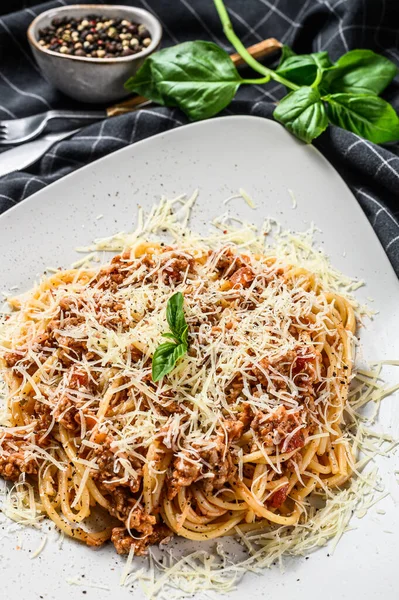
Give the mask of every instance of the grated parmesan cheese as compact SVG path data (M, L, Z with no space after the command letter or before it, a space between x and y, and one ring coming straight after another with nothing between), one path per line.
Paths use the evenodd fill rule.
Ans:
M399 385L385 387L381 378L382 364L399 365L399 361L393 359L359 371L352 383L347 411L354 424L345 434L342 443L352 440L360 455L352 466L357 476L348 488L329 495L323 507L317 510L310 503L306 505L309 520L295 527L276 527L266 531L245 533L236 527L237 538L247 554L243 560L235 560L226 554L223 541L218 541L212 553L201 549L184 556L175 556L171 550L165 549L160 559L151 550L148 559L149 569L134 567L134 546L130 550L121 575L120 585L127 586L139 581L148 598L169 598L210 591L225 593L231 591L247 572L257 573L277 562L282 565L283 556L303 555L313 551L331 541L333 550L344 532L349 530L352 513L361 519L370 508L387 496L376 470L365 471L365 466L379 456L387 456L399 441L372 429L382 399L398 390ZM184 251L196 252L199 247L213 249L220 247L221 231L224 244L234 244L238 250L269 256L303 267L316 274L325 287L345 295L363 318L374 314L366 307L359 305L352 294L364 283L343 275L332 267L327 257L314 246L315 226L303 233L284 232L274 220L268 219L259 228L236 219L227 212L213 222L215 230L205 237L195 233L188 227L190 213L199 193L195 191L190 198L181 196L172 200L164 198L146 215L141 208L136 230L96 240L94 246L78 250L91 253L74 264L79 268L98 258L98 251L121 252L127 247L137 248L143 238L150 240L165 234ZM86 313L84 331L79 326L68 329L68 336L78 340L88 335L87 346L100 355L103 365L110 363L130 374L134 373L134 367L123 362L126 350L132 343L147 356L153 353L166 326L164 314L154 295L151 299L156 308L142 327L135 327L134 336L107 329ZM206 345L211 368L190 369L190 356L186 356L173 372L173 383L186 381L197 393L189 398L192 408L187 437L194 445L200 432L212 433L219 422L212 395L216 387L214 378L216 353L221 353L222 341L217 336ZM160 425L170 425L165 443L171 443L181 426L178 413L171 418L153 415L155 411L141 411L137 408L129 413L126 425L120 430L114 429L113 452L121 456L127 451L133 455L143 439L153 440ZM265 290L271 315L278 315L271 327L260 334L256 330L257 313L242 318L240 343L245 347L271 344L274 328L282 332L283 318L292 308L287 294L273 295L272 291ZM39 527L44 515L38 509L33 489L27 482L21 482L14 485L6 494L2 511L17 523ZM132 299L127 290L119 290L120 300L130 314L142 314L152 291L142 287ZM229 347L218 375L226 385L237 371L237 356ZM90 471L98 468L96 461L78 460L86 469L72 506L78 505ZM278 405L281 398L257 398L244 389L249 404L262 407ZM66 467L32 442L29 452L34 456L44 458L62 470ZM155 399L137 376L131 394L145 391L149 403ZM71 578L68 583L107 590L107 586ZM43 397L40 388L26 372L21 374L32 386L38 399ZM255 203L241 188L238 195L230 198L241 197L254 209ZM193 304L187 307L188 318L196 318L200 309ZM132 467L120 458L125 477L132 476ZM12 327L5 319L3 339L13 335ZM88 406L97 399L81 392L80 397ZM290 350L288 333L283 339L282 352ZM242 453L238 457L238 470L242 477L244 463ZM369 403L374 409L371 415L366 416L362 408ZM6 411L0 413L0 425L7 426ZM82 443L92 449L98 445L85 439ZM46 542L45 537L33 557L42 551ZM287 382L295 395L295 383L287 377ZM296 203L292 190L288 190L295 209ZM301 307L306 306L308 301L304 292ZM115 393L125 388L123 384L115 388ZM279 463L269 465L279 471ZM327 434L314 434L310 440ZM112 432L112 423L107 423Z
M66 580L69 585L74 586L83 586L89 588L103 590L107 591L111 591L111 589L108 585L97 582L92 581L85 578L84 579L80 578L67 578Z
M247 192L243 189L241 188L240 187L239 192L241 196L245 201L250 208L255 209L256 207L255 203L254 202Z
M287 190L290 197L292 201L292 209L295 209L297 206L297 201L293 191L291 191L293 190L288 188Z
M41 541L39 545L35 551L30 555L30 559L33 559L40 555L41 553L44 549L46 545L48 537L46 536L44 536Z

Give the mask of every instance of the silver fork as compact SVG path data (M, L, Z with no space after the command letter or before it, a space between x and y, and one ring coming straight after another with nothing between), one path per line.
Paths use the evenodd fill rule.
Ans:
M38 160L56 143L73 135L79 131L79 129L71 131L45 134L38 139L29 142L24 145L7 150L0 154L0 177L14 171L19 171L33 164Z
M107 117L106 111L80 111L58 110L50 110L48 112L23 118L0 121L0 146L21 144L36 138L45 131L65 131L66 127L70 128L81 127L87 124L101 120Z

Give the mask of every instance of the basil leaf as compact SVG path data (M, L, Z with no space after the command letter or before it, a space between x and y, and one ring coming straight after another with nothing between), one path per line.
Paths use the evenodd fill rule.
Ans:
M321 70L328 69L332 65L327 52L319 52L306 55L292 55L281 61L279 66L275 72L290 81L298 85L310 86L315 81L319 69Z
M341 93L325 96L324 99L328 102L327 109L329 118L332 123L345 129L353 132L377 144L386 142L399 140L399 117L391 105L381 98L371 95L357 95Z
M158 381L164 376L171 372L175 366L176 362L186 353L188 348L186 344L177 344L168 342L158 346L152 358L152 378L154 382Z
M342 56L331 69L325 72L323 78L321 86L323 90L332 93L347 93L379 95L393 79L398 72L397 66L388 59L369 50L352 50Z
M188 343L188 326L186 325L184 329L182 331L180 335L181 344L182 343L187 345Z
M147 59L134 77L130 78L125 85L128 90L142 95L162 105L179 107L192 120L204 119L214 116L226 107L232 100L242 80L227 52L214 43L202 41L187 42L156 52Z
M163 337L174 340L177 343L181 342L182 343L186 343L187 345L188 331L188 327L187 325L178 339L175 334L169 333L163 333L162 336Z
M181 292L177 292L169 298L167 305L166 314L168 324L174 337L179 341L184 341L182 338L183 334L185 333L187 341L187 330L188 328L183 309L184 297Z
M152 71L153 57L164 51L160 51L146 59L141 67L134 76L130 78L125 82L124 87L128 90L144 96L157 104L164 105L165 103L161 94L157 86L157 81L154 77Z
M188 348L187 337L188 339L188 327L185 317L183 308L184 298L181 292L177 292L170 297L167 304L166 315L171 332L163 333L162 337L174 340L173 342L167 342L159 345L154 353L152 360L152 378L155 383L164 376L172 371L177 361L187 352Z
M176 336L174 334L170 333L162 333L162 337L163 337L174 340L176 342L178 342L178 340L176 340Z
M292 92L285 96L277 106L273 114L274 118L281 123L298 138L308 143L321 134L328 127L328 120L326 114L324 105L317 90L310 87L303 87L298 90Z
M288 46L287 45L283 45L281 49L281 53L280 60L278 67L279 68L289 57L296 56L296 53Z

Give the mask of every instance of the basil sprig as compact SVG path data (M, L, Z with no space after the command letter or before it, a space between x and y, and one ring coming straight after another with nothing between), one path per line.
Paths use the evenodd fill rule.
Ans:
M183 308L184 298L181 292L177 292L168 300L166 312L167 321L171 332L163 333L162 336L173 341L167 342L159 345L155 351L152 360L152 378L154 382L158 381L165 375L171 372L179 359L187 353L188 349L188 327L185 317Z
M375 143L384 143L399 140L399 117L391 105L379 97L398 72L397 68L390 60L369 50L351 50L332 63L326 51L297 56L288 46L283 46L281 59L276 71L265 66L251 56L235 33L223 0L213 0L221 21L226 37L248 65L263 77L255 79L242 79L227 52L214 43L202 41L186 42L160 51L148 57L137 73L126 82L125 86L128 90L145 96L158 104L180 108L192 120L200 120L214 116L230 104L240 86L248 84L264 84L271 80L282 84L290 91L280 102L274 112L274 117L296 136L308 143L320 135L331 123L361 136Z

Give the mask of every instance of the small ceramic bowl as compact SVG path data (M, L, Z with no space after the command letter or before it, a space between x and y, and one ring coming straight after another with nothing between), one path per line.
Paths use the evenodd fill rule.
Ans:
M146 58L159 47L162 36L162 28L159 21L149 12L143 9L124 6L77 4L48 10L40 14L33 20L28 29L27 36L34 56L43 74L49 82L67 95L79 101L89 103L107 103L119 100L130 94L124 88L124 84L141 66ZM52 19L68 16L78 18L86 17L88 15L104 16L111 18L124 18L145 25L151 35L152 41L150 45L139 53L127 57L103 58L92 58L80 57L62 54L43 48L38 42L39 37L38 30L50 26Z

